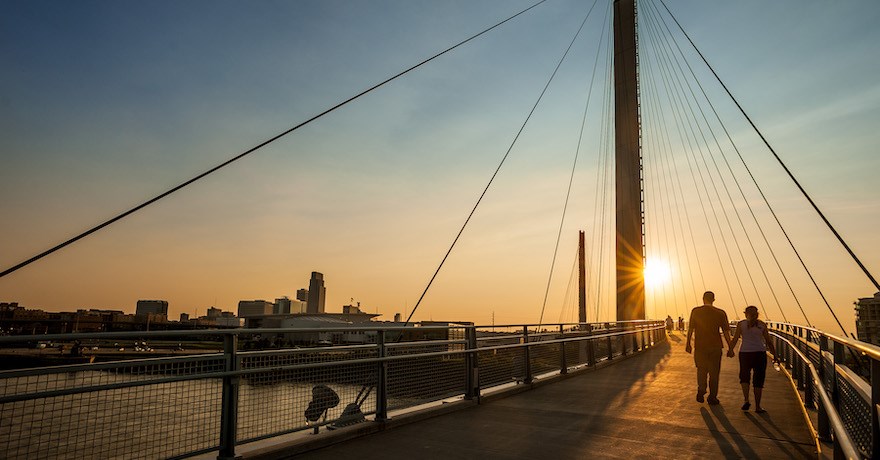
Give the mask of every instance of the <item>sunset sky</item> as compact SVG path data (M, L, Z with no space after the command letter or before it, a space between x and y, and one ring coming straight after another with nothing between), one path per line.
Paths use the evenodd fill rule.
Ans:
M53 311L100 307L134 312L137 299L168 299L171 319L183 312L203 315L210 305L236 312L238 300L294 296L316 270L325 274L328 311L337 312L352 299L386 319L411 310L520 127L593 2L551 0L499 28L295 132L272 145L71 246L0 279L0 301ZM0 21L0 268L4 270L170 188L534 3L530 1L378 1L303 0L246 2L220 1L4 1ZM794 174L875 276L880 272L880 193L878 187L880 128L880 3L873 1L823 2L779 1L703 2L670 0L668 6ZM535 323L539 319L594 64L598 67L543 322L576 320L568 287L579 228L586 230L594 258L604 243L597 242L597 182L601 172L606 43L599 47L608 3L599 3L414 318L505 323ZM784 226L845 326L854 331L852 302L875 291L697 60L688 58ZM697 302L695 291L712 289L732 317L749 303L761 303L772 320L782 319L760 272L754 268L755 286L728 290L702 219L690 176L678 174L696 241L679 248L701 254L703 280L696 280L665 242L683 235L651 191L664 189L653 140L644 139L648 258L669 262L670 280L648 291L650 317L683 314ZM749 181L741 184L812 323L838 334L839 330ZM643 134L655 133L652 95L663 77L649 49L652 39L646 29L642 41ZM775 266L764 265L789 321L804 322ZM611 320L607 288L597 310L594 296L589 319ZM648 28L660 0L643 3L639 21ZM753 244L766 256L759 234Z

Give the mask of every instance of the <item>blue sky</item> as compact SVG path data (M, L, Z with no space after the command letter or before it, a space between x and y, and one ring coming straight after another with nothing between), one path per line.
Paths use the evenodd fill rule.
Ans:
M138 298L167 298L173 313L204 311L211 304L232 311L239 300L294 295L314 269L325 273L331 311L353 298L387 317L412 306L498 162L589 7L589 3L552 0L520 18L154 206L0 281L0 299L48 309L117 308L132 311ZM6 2L0 16L0 147L0 263L5 269L218 163L530 4L522 1L77 2ZM880 219L876 191L870 188L880 164L876 151L880 107L878 5L874 2L722 2L672 1L670 7L774 146L870 268L880 270L880 250L873 244ZM580 38L416 318L477 321L534 322L541 303L605 5L601 1ZM722 108L782 216L809 251L840 315L851 315L851 301L873 293L772 162L727 104ZM599 123L593 120L584 144L549 308L559 318L577 228L592 227ZM817 324L827 317L816 304Z

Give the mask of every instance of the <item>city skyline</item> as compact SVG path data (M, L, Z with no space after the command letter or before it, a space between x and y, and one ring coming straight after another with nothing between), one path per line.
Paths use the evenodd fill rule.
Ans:
M65 249L0 280L0 301L36 308L133 308L138 299L168 299L170 317L213 306L232 311L240 299L294 298L314 270L328 276L327 304L333 312L352 297L386 317L409 313L589 6L578 1L550 2L236 164ZM10 3L1 19L0 170L0 266L5 269L232 156L525 7L530 2L317 2L242 5L233 3L83 3L45 2ZM874 150L880 118L880 64L873 57L880 46L880 5L868 1L834 5L750 1L716 6L685 0L668 5L789 166L870 269L880 271L876 232L880 225L880 201L872 187L880 161ZM602 23L591 19L574 49L581 56L566 62L516 149L413 318L535 323L541 307L587 84ZM756 173L841 320L854 332L853 302L876 292L765 153L739 120L733 135L743 138ZM566 283L579 229L593 227L596 153L584 151L548 302L548 323L567 318ZM805 276L792 276L813 323L830 332L839 332ZM704 288L714 290L731 316L745 307L710 266ZM652 318L685 311L695 302L688 297L673 309L656 302L647 309ZM795 322L801 322L796 307L782 299ZM673 280L685 270L672 265Z

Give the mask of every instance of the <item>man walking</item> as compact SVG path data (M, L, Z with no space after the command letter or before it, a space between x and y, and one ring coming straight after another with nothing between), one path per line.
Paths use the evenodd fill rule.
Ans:
M709 393L707 402L711 405L719 404L717 397L722 353L723 347L721 339L722 333L728 347L727 357L734 357L731 341L728 318L724 311L714 306L715 296L712 291L706 291L703 295L704 305L693 308L689 319L686 345L685 349L688 354L692 352L691 339L695 335L694 359L697 369L697 381L698 387L696 397L697 402L703 403L707 387L707 375Z

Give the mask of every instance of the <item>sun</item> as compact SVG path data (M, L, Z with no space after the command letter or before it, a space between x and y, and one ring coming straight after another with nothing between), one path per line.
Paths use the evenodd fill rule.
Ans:
M646 261L646 264L643 272L646 286L651 287L659 287L669 282L671 278L671 269L669 264L667 261L659 259L651 259Z

